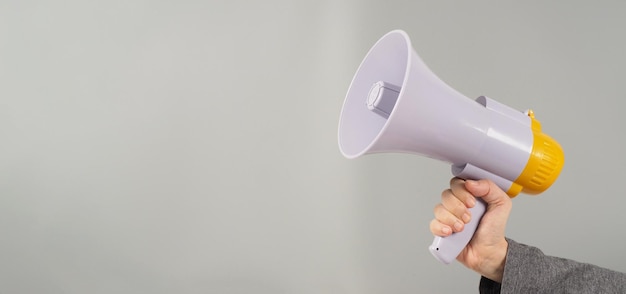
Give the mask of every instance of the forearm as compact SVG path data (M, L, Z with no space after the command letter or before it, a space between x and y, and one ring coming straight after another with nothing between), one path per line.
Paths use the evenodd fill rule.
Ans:
M579 293L626 293L626 274L606 269L593 265L556 257L546 256L537 248L517 243L513 240L507 239L509 245L506 257L501 286L501 293L552 293L567 290ZM491 293L488 287L494 288L497 284L483 281L481 287L481 293Z

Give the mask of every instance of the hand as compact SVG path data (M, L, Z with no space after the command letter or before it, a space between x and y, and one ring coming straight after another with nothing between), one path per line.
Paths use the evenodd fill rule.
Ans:
M456 259L467 267L496 282L501 282L508 246L505 236L506 223L512 207L512 203L508 195L490 180L481 180L477 181L454 178L450 182L450 188L442 192L442 202L436 206L434 211L435 217L430 224L430 230L434 235L443 237L463 230L465 223L469 222L471 216L468 208L473 207L476 201L475 197L481 197L487 204L487 209L472 239Z

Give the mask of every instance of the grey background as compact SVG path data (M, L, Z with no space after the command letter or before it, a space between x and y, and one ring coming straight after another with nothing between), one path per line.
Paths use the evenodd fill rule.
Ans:
M621 1L234 1L0 1L0 293L476 293L479 276L456 263L447 267L435 261L426 250L432 239L428 227L433 208L451 176L447 165L421 157L395 154L374 155L348 161L339 154L336 135L339 112L352 75L370 46L387 31L400 28L409 32L417 52L438 76L469 98L486 95L519 110L534 109L545 130L565 147L566 167L551 189L538 197L517 196L508 229L509 237L542 248L545 252L626 272L622 184L625 178L624 105L626 4Z

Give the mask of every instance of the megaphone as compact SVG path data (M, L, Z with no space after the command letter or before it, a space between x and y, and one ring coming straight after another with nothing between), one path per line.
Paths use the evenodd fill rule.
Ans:
M401 30L394 30L384 35L369 51L354 76L346 96L340 116L338 137L340 151L346 158L355 158L367 154L392 152L417 154L445 162L450 163L453 175L465 179L491 179L512 198L520 193L533 194L541 193L551 186L559 175L564 163L563 150L557 141L542 132L540 123L531 110L521 112L484 96L472 100L456 91L434 75L413 49L407 33ZM436 237L429 249L438 260L446 264L454 260L471 239L486 208L484 201L479 201L471 210L473 220L465 226L464 231L445 237Z

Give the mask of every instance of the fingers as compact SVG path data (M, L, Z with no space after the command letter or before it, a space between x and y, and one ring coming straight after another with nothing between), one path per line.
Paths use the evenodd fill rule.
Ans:
M475 200L471 193L465 188L465 181L458 178L453 178L450 183L450 188L442 192L441 199L441 203L436 206L434 210L435 217L430 224L430 229L433 234L439 236L447 236L454 232L459 232L463 230L464 224L469 222L471 219L471 214L468 207L473 207L475 204Z
M441 199L441 204L442 208L446 210L452 214L452 215L466 223L471 215L469 210L465 203L462 202L456 195L461 193L455 193L451 188L442 192Z
M472 194L483 199L487 204L492 205L499 205L511 206L511 200L509 196L500 188L491 181L487 180L478 180L480 181L467 180L464 184L465 189Z
M494 215L506 220L511 208L511 201L506 193L491 181L487 180L465 180L458 178L453 178L450 182L450 188L442 192L441 197L441 203L436 206L434 210L435 217L430 224L430 230L434 235L445 237L455 232L459 232L463 230L465 224L471 220L471 213L468 208L473 207L476 203L476 197L480 197L492 208L501 207L494 211Z
M439 236L447 236L454 232L459 232L463 230L464 226L464 222L448 210L441 204L439 204L434 208L435 219L432 220L430 224L430 229L433 234Z
M438 219L433 219L430 223L430 229L432 234L436 236L444 237L449 236L452 232L452 228L449 226L445 225L437 220Z
M465 206L470 208L474 206L476 201L473 195L466 187L467 185L465 180L456 177L451 179L450 184L450 188L455 197L460 201L465 204Z

